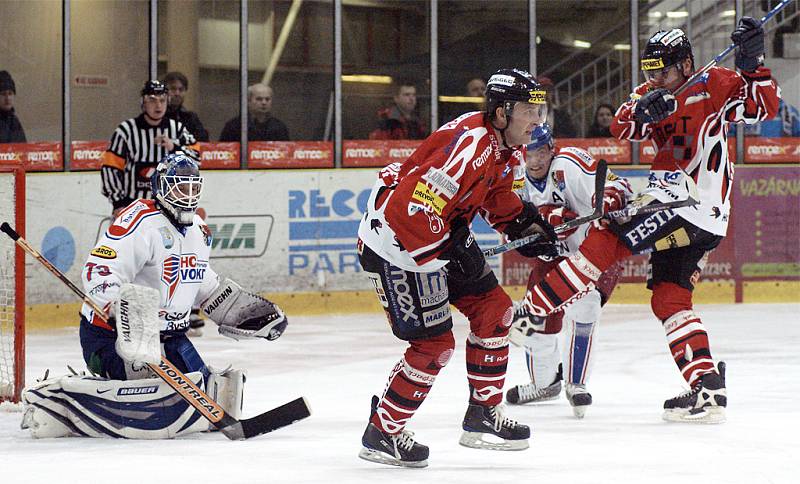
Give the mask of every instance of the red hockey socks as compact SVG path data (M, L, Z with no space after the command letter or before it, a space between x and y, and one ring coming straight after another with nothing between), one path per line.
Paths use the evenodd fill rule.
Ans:
M390 374L384 394L380 400L375 413L371 418L371 422L384 431L393 434L401 432L407 423L425 399L439 372L447 363L453 354L454 342L452 331L430 339L410 342L411 346L407 350L404 356L395 366Z

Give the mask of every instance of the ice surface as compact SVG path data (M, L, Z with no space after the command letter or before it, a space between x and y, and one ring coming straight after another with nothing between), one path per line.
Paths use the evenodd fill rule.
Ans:
M281 340L238 342L218 336L211 325L204 336L193 340L208 364L222 367L229 363L248 369L244 412L249 417L302 395L308 398L314 415L287 428L244 442L231 442L219 434L204 434L171 441L119 441L76 438L35 440L19 428L21 413L0 413L0 482L80 483L95 482L148 484L165 482L242 483L334 482L338 484L361 483L580 483L799 483L798 436L800 432L800 304L754 305L705 305L696 308L709 329L713 355L728 362L728 423L716 426L667 423L661 420L662 401L682 391L682 381L666 347L663 331L646 306L608 306L600 329L596 364L589 387L595 401L584 420L575 420L563 395L558 401L522 407L509 407L510 415L534 427L530 450L519 452L493 452L464 448L457 444L467 396L464 362L465 320L458 315L455 324L457 353L440 375L430 395L408 427L432 450L428 469L416 470L382 466L357 459L371 394L382 392L388 373L404 349L404 343L393 338L382 315L290 316L291 324ZM42 375L47 367L54 373L65 372L66 364L83 369L76 329L28 335L28 382ZM521 350L513 348L506 387L527 379Z

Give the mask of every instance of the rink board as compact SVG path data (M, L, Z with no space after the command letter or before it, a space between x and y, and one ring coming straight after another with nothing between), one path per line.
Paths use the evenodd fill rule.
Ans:
M360 272L355 245L357 227L375 176L375 169L332 170L280 170L206 171L203 201L214 236L212 263L217 272L234 278L244 286L266 294L299 313L350 312L378 310L367 279ZM711 256L697 295L698 302L775 302L800 300L798 285L800 278L800 167L737 167L733 196L734 216L727 239ZM110 206L100 193L99 172L28 174L27 239L72 280L77 282L86 255L110 223ZM27 287L31 323L46 322L63 324L75 321L75 297L40 265L29 259ZM650 298L643 284L647 266L645 257L633 257L625 263L622 281L613 302L644 303ZM492 258L491 265L506 286L522 285L527 276L524 259L514 255ZM482 220L473 226L480 246L489 247L502 241ZM645 170L620 170L637 189L645 183Z

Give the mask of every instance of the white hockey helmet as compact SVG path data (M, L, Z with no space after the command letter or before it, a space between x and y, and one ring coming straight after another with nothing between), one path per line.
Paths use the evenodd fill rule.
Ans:
M194 216L200 202L203 185L203 179L200 175L198 164L191 158L183 153L180 152L166 155L157 166L151 178L153 196L177 225L192 225Z

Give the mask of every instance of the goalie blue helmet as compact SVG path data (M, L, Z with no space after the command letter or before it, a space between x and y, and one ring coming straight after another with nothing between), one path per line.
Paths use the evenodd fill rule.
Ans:
M180 152L166 155L157 166L151 178L153 197L166 212L169 217L178 225L187 226L192 225L195 213L198 207L202 193L203 179L200 175L199 166L194 160L185 154Z
M528 151L533 151L543 146L547 146L552 149L554 146L554 142L552 134L552 130L548 123L543 124L535 127L531 134L531 142L525 146Z

